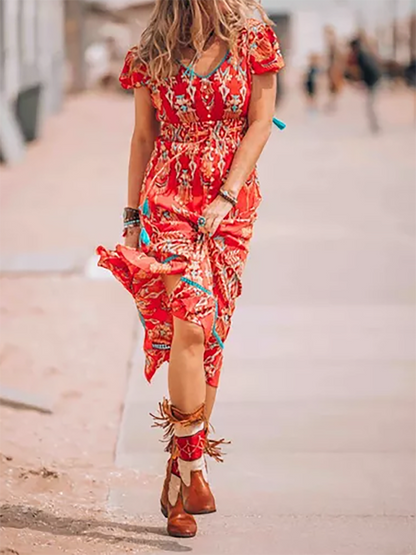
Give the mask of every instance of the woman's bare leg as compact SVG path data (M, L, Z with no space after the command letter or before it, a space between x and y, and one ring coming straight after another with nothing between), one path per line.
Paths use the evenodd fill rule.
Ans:
M207 481L204 451L207 444L207 434L204 421L207 417L206 406L202 409L206 402L207 390L204 366L205 340L204 330L201 326L173 317L173 337L171 346L168 376L168 384L171 403L176 410L175 414L182 413L195 420L184 425L185 419L181 419L174 424L175 444L178 450L177 464L180 477L180 490L185 511L191 514L204 514L214 512L216 508L215 501ZM167 276L164 280L168 294L172 293L181 277ZM210 416L215 397L214 392L210 392L208 396L208 410Z
M206 418L208 422L210 421L214 406L216 398L217 390L217 388L207 385L206 386L206 391L205 404L206 402L205 408L205 412Z
M208 422L211 417L216 398L217 388L205 384L205 374L203 366L204 348L204 332L200 326L174 318L174 332L171 350L168 378L169 391L172 404L185 413L191 413L205 402L205 413ZM162 278L169 295L180 281L180 276L167 275Z
M170 356L168 376L168 383L170 398L173 405L186 414L191 414L205 402L206 394L206 388L204 366L204 356L205 346L203 329L197 325L174 317L174 328ZM169 295L180 281L180 276L164 276L164 282Z
M204 330L198 325L174 318L174 332L170 356L168 378L168 382L170 397L172 404L182 412L186 414L192 413L205 403L206 388L205 379L205 374L203 364L205 346L204 343Z

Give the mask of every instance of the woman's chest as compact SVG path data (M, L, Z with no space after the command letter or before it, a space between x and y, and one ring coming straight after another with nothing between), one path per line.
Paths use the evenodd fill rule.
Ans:
M160 121L183 124L201 121L212 121L245 117L247 114L251 91L249 71L245 60L228 53L226 57L218 67L208 75L202 76L182 66L176 76L159 84L150 84L152 101Z

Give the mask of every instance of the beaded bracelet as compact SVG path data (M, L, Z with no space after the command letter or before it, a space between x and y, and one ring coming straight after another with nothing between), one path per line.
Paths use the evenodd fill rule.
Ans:
M237 205L238 201L236 197L229 192L223 189L220 189L218 193L223 199L230 203L234 207Z
M136 227L141 225L141 223L140 219L135 219L137 220L133 220L125 221L124 224L124 228L132 227Z
M136 220L140 220L140 213L139 209L129 207L125 207L123 213L123 218L124 222Z

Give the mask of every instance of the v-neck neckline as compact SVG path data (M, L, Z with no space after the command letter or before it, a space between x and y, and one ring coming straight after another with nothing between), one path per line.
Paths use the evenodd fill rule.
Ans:
M188 65L184 64L182 61L178 60L180 65L185 69L186 73L188 73L201 79L205 79L209 78L217 72L227 60L230 54L230 49L227 49L227 50L224 56L215 68L208 73L209 74L202 75L196 72L193 68Z

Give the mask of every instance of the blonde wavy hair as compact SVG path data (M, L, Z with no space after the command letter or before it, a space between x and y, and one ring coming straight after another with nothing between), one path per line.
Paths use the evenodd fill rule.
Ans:
M137 63L146 63L149 76L156 81L173 76L177 70L178 62L184 50L191 48L196 52L201 53L207 38L212 32L227 43L230 50L234 49L237 39L247 20L257 11L265 23L272 24L258 1L254 0L157 0L150 22L143 34L137 49Z

